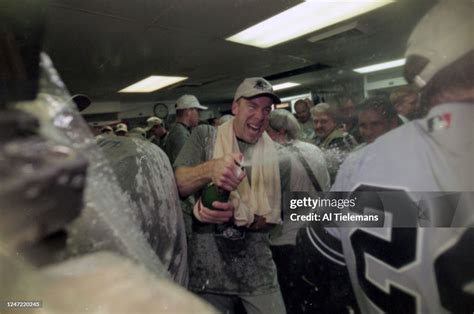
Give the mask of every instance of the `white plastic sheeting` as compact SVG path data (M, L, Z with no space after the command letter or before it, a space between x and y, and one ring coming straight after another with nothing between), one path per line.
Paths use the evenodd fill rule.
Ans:
M126 197L109 163L98 146L88 126L76 109L64 84L61 80L50 59L46 54L41 54L41 68L40 93L35 101L20 103L16 106L33 114L39 119L41 127L41 134L52 141L73 148L85 156L89 162L85 200L86 205L80 217L67 227L69 236L66 249L56 259L63 260L71 256L80 255L92 252L106 250L115 252L130 258L142 264L159 277L169 278L166 269L160 261L156 251L147 240L146 233L155 231L146 230L147 222L139 221L147 217L142 217L133 201ZM186 268L186 246L179 246L170 253L176 256L170 256L169 261L181 260L182 267ZM176 232L171 234L165 241L181 241ZM174 215L176 225L182 224L179 220L178 215ZM158 190L157 194L161 195L162 190ZM179 207L171 209L179 211ZM155 215L153 211L148 215ZM187 270L180 270L181 274ZM141 229L145 226L145 232Z

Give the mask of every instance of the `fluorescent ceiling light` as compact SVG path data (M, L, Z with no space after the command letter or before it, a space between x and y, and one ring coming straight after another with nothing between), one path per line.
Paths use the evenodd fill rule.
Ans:
M273 85L273 90L275 91L290 88L292 87L302 85L298 83L289 82L285 82L287 83L284 83Z
M359 68L355 69L352 70L359 73L366 73L378 71L391 68L399 67L404 65L406 60L407 59L397 59L399 60L395 60L378 64L373 65Z
M282 109L289 108L290 104L289 106L289 103L280 103L282 104L278 104L274 107L276 107L276 109Z
M393 0L357 0L347 1L335 0L331 1L325 0L313 0L304 2L232 36L225 39L226 40L247 45L263 48L267 48L318 30L378 8L393 2Z
M123 89L118 92L123 93L149 93L184 80L188 79L188 77L184 77L162 76L150 76L146 78Z

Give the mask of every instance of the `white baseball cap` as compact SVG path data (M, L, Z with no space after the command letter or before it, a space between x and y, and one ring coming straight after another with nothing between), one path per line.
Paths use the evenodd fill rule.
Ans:
M407 66L414 58L410 60L410 56L420 56L426 58L429 62L417 73L411 73L407 79L412 80L420 88L424 87L432 78L435 74L464 55L473 50L474 46L474 41L472 36L474 27L474 19L471 17L474 9L474 2L467 0L454 1L452 0L443 0L431 9L416 26L409 38L405 55L407 58Z
M105 126L101 128L100 132L102 133L109 132L113 132L113 131L112 127L108 126Z
M208 110L208 107L202 106L194 95L182 95L177 101L176 106L176 110L188 109L193 108L204 110Z
M120 123L116 125L115 132L121 132L121 131L126 133L128 132L128 128L126 124L122 123Z
M254 78L247 78L241 83L237 89L234 97L234 101L236 101L242 97L248 99L263 95L269 96L273 100L276 105L281 102L280 98L274 93L272 85L268 81L264 79L259 77Z
M158 126L163 124L163 120L158 117L154 116L147 118L147 124L146 131L147 131L151 130L154 126Z

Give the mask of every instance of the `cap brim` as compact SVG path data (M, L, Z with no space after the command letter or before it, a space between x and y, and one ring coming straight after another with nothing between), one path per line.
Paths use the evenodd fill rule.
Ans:
M200 105L196 105L196 106L191 107L194 108L202 110L207 110L208 108L208 107Z

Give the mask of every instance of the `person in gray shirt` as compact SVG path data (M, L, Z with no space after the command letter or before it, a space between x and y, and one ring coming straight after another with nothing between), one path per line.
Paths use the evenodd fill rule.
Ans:
M171 164L173 164L180 151L191 134L191 129L199 124L199 110L207 110L208 108L201 105L196 97L192 95L183 95L177 100L176 109L176 122L171 129L165 141L164 149L170 160Z
M269 231L281 222L281 195L288 186L290 165L285 165L285 160L280 159L274 142L270 138L265 131L273 104L279 103L279 99L273 92L272 86L262 78L245 79L236 92L232 107L235 117L217 128L206 125L196 127L174 163L177 185L181 198L197 193L198 200L193 209L192 235L189 242L190 281L189 288L204 298L223 313L233 313L239 304L243 305L248 313L285 313L285 307L280 291L269 245ZM210 182L225 191L230 191L229 201L225 202L214 201L212 205L216 210L205 207L199 195ZM239 163L244 164L244 171L239 167ZM225 232L220 232L223 226Z

